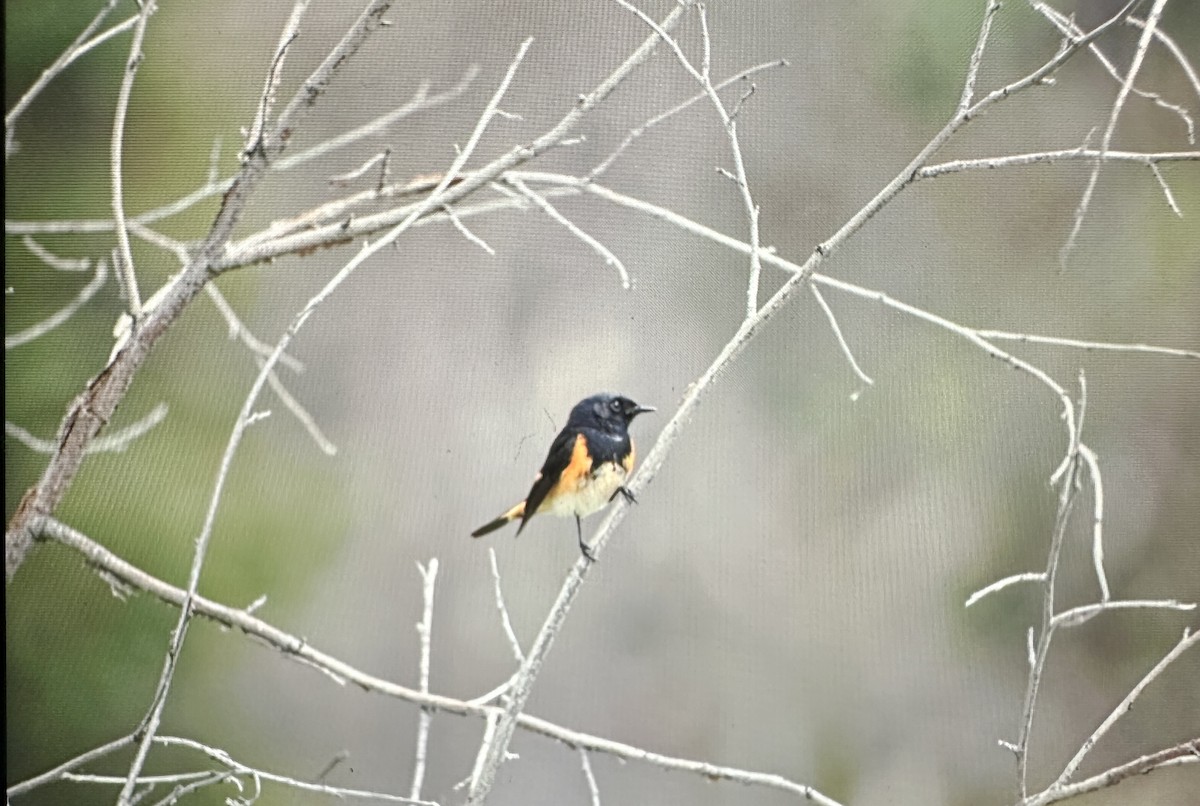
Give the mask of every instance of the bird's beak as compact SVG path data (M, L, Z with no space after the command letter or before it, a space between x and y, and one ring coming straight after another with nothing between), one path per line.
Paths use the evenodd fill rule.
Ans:
M642 405L638 404L632 411L629 416L632 417L642 413L648 413L657 411L656 407Z

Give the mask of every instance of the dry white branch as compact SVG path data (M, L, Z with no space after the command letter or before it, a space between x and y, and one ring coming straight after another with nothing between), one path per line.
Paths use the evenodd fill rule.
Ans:
M351 131L322 142L303 151L294 153L270 163L269 170L273 172L291 169L382 130L399 119L442 105L460 96L478 73L478 68L471 66L464 74L458 84L442 93L426 96L420 94L396 109ZM115 226L113 219L84 219L78 220L24 221L5 221L5 232L10 235L33 234L82 234L112 232ZM202 186L180 198L130 219L142 224L150 224L181 213L210 198L228 192L238 178L234 176L219 180L211 178ZM268 228L265 232L277 236Z
M491 256L495 256L496 252L489 244L469 229L456 214L449 204L443 204L442 209L457 230L468 240L478 246Z
M1163 44L1176 60L1187 77L1197 98L1200 99L1200 75L1175 40L1156 26L1153 30L1153 36ZM1125 20L1126 24L1143 29L1147 27L1146 22L1138 18L1130 16Z
M501 623L515 660L519 664L523 662L525 657L514 629L504 601L496 553L494 547L489 547L489 558L496 605L501 619Z
M1046 577L1045 572L1026 572L1009 576L996 581L972 593L965 602L964 607L970 607L985 597L1018 583L1031 582L1043 583Z
M825 315L843 353L847 359L854 373L866 386L874 385L873 379L864 372L856 360L846 340L834 313L816 284L810 284L809 288ZM852 393L851 400L855 401L860 397L861 389Z
M135 734L129 734L87 751L45 772L8 787L6 791L7 800L42 786L61 780L68 774L86 764L104 757L133 744L135 740Z
M1077 148L1007 155L996 157L955 160L921 168L916 174L917 179L937 178L944 175L975 170L992 170L1004 168L1072 161L1094 161L1102 158L1109 162L1129 162L1152 168L1161 163L1195 161L1200 160L1200 151L1144 152L1110 151L1106 152L1081 146Z
M1111 597L1110 588L1104 568L1103 529L1104 509L1104 492L1102 478L1097 457L1094 451L1085 445L1080 445L1080 453L1087 466L1093 489L1093 564L1101 594L1101 602L1107 602Z
M588 173L586 178L590 181L596 179L610 167L634 141L656 126L693 105L699 101L709 97L706 89L701 91L673 107L649 119L644 123L629 131L617 148ZM787 59L779 59L748 68L716 84L714 88L718 91L736 82L746 80L753 75L772 68L789 66Z
M438 566L438 558L431 558L427 566L417 565L422 578L423 608L422 620L416 626L420 644L419 675L419 689L424 695L429 693L433 602ZM421 797L421 790L425 775L429 734L432 715L428 710L422 709L418 717L418 728L415 752L413 777L409 797L415 801Z
M1001 4L994 0L987 3L975 46L969 60L967 73L957 109L958 114L965 114L973 104L978 76L995 14L999 11Z
M1046 569L1040 584L1042 597L1041 617L1035 642L1033 626L1027 633L1027 646L1029 670L1016 747L1019 793L1024 800L1028 795L1029 748L1036 712L1036 705L1054 631L1056 585L1067 528L1079 489L1079 473L1082 462L1080 452L1083 414L1086 410L1086 385L1080 372L1079 418L1071 420L1072 437L1064 462L1059 468L1063 470L1059 484L1059 500L1047 558Z
M107 0L90 23L63 52L39 77L5 116L6 142L6 160L16 149L15 126L18 119L52 80L74 61L98 45L136 25L141 15L134 15L94 37L92 35L120 0Z
M1168 206L1177 217L1182 218L1183 214L1182 210L1179 206L1170 187L1157 164L1151 164L1149 168L1152 174L1158 183L1163 193Z
M283 657L308 666L344 685L351 684L366 691L401 700L433 711L496 720L500 710L484 704L416 690L372 675L321 651L304 639L284 631L248 613L246 609L220 604L197 594L192 600L192 612L229 628L238 630L277 650ZM516 721L520 728L556 741L572 749L581 748L627 760L643 762L665 769L702 775L712 780L726 780L778 790L807 797L828 806L836 803L808 787L780 776L663 755L630 745L570 729L528 714L521 714ZM53 518L39 518L34 525L39 534L81 554L87 563L104 575L117 580L135 590L143 591L174 607L182 607L187 599L187 591L166 582L129 563L84 534ZM133 737L129 736L86 754L9 790L10 797L59 778L62 771L75 769L88 761L133 743Z
M1151 683L1170 665L1186 651L1195 645L1200 638L1200 632L1190 634L1185 630L1182 638L1126 695L1121 701L1084 742L1049 789L1053 790L1069 783L1088 754L1119 719L1127 713L1147 686Z
M91 442L86 449L88 453L123 452L135 441L163 421L168 413L167 403L159 403L146 415L134 423L114 433L99 437ZM55 441L38 438L16 424L5 421L5 433L23 444L31 450L38 453L51 454L57 449L58 445Z
M1133 777L1143 775L1158 769L1200 762L1200 738L1195 738L1171 747L1145 755L1076 783L1050 788L1039 795L1024 802L1021 806L1041 806L1070 799L1113 786Z
M155 0L143 0L139 17L135 27L129 56L119 90L110 147L111 202L113 210L119 257L115 267L126 295L130 315L136 324L142 313L141 300L138 287L125 216L123 194L123 150L124 128L134 79L143 57L142 46L149 17L156 11Z
M62 308L44 320L22 331L5 336L5 351L27 344L48 333L73 317L104 285L107 279L107 265L105 259L96 260L93 278L82 288L74 299Z
M581 747L578 750L581 762L581 765L589 791L592 806L601 806L601 800L598 785L593 772L587 750Z
M1194 122L1187 109L1179 105L1168 102L1157 93L1142 90L1135 86L1131 86L1131 92L1173 113L1181 119L1186 129L1188 142L1195 145L1195 133ZM1062 13L1045 3L1038 2L1032 4L1033 8L1041 13L1055 25L1061 33L1071 36L1079 36L1082 32L1070 17ZM1111 60L1109 60L1095 43L1089 45L1089 50L1109 75L1120 85L1124 80ZM1124 22L1128 25L1141 23L1129 16ZM1186 72L1189 66L1184 58L1181 62ZM1144 28L1144 22L1138 26ZM1154 34L1160 33L1155 29Z
M380 178L377 184L377 188L383 188L389 173L389 165L391 152L390 147L370 158L357 168L349 172L329 177L328 181L332 184L345 184L362 177L376 164L381 164L380 173ZM426 89L423 85L422 90Z
M1131 609L1154 609L1180 611L1193 611L1198 606L1194 603L1181 602L1174 600L1108 600L1103 602L1075 607L1057 614L1052 620L1050 628L1071 627L1085 623L1101 613L1111 611Z
M293 789L327 795L342 799L349 798L371 800L392 803L414 804L418 806L439 806L435 803L392 794L331 786L323 783L314 783L247 765L236 760L224 750L194 740L176 736L160 736L155 738L154 744L170 747L181 747L197 751L226 768L235 775L252 777L256 781L261 780L281 784Z
M551 218L561 224L573 235L591 248L604 260L605 264L612 267L617 271L623 289L627 290L631 289L632 285L629 274L620 259L598 240L580 228L554 207L547 199L533 191L519 179L510 176L507 181L522 193Z
M36 257L48 266L59 271L72 272L80 272L89 270L92 266L92 260L88 258L65 258L54 254L40 244L30 235L25 235L22 240L25 247Z
M1153 35L1167 0L1155 0L1148 16L1131 63L1110 113L1109 119L1104 131L1100 148L1100 156L1096 158L1085 189L1077 208L1072 228L1060 254L1060 261L1064 266L1075 244L1090 205L1103 163L1110 148L1118 119L1139 72ZM1078 42L1083 40L1071 34L1072 41ZM1123 21L1129 15L1125 13L1120 17Z

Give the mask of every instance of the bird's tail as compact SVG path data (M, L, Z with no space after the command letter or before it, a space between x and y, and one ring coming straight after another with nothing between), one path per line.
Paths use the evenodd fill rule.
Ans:
M471 533L471 536L475 538L481 537L494 531L513 521L524 517L525 509L525 502L522 501L495 519L480 527Z

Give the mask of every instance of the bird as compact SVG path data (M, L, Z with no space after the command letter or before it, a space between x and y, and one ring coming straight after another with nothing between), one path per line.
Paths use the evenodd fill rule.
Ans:
M581 519L599 510L620 495L633 504L637 500L624 484L635 465L636 449L628 429L632 420L640 414L657 411L654 407L641 405L620 394L604 392L587 397L574 406L564 427L552 443L544 463L525 499L471 533L474 538L482 537L519 518L518 536L534 514L547 513L562 517L575 516L580 551L589 562L595 561L595 556L582 537Z

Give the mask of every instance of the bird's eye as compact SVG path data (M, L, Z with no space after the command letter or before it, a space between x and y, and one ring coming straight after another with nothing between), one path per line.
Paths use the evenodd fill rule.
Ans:
M621 411L621 404L619 399L613 399L610 404L610 408L614 411Z

